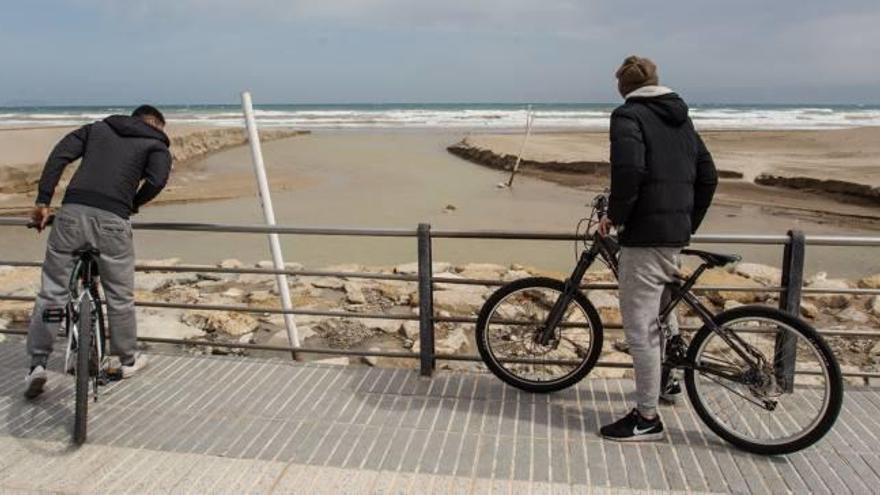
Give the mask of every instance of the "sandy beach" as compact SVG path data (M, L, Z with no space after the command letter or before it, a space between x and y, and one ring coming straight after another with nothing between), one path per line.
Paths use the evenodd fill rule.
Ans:
M269 141L263 146L279 223L301 225L414 228L423 221L438 229L495 229L573 232L578 220L589 212L586 207L598 183L587 186L569 182L569 175L554 181L527 175L520 177L514 190L499 190L494 186L506 177L506 172L479 166L448 153L446 147L463 139L462 131L324 131ZM702 232L782 234L793 227L815 234L876 235L877 228L871 217L879 210L862 204L846 204L821 196L812 198L800 191L737 182L735 188L726 182ZM140 221L185 221L227 223L262 223L248 147L224 147L176 168L168 192L134 219ZM348 263L391 265L416 259L415 240L292 236L283 239L287 258L314 267ZM180 257L191 263L234 257L250 262L269 258L264 236L139 232L136 239L139 258ZM571 242L439 240L435 247L435 259L454 262L522 263L560 272L569 271L575 259ZM880 260L871 249L848 248L845 258L836 249L810 249L808 272L824 271L847 277L880 270ZM529 153L559 153L602 157L604 134L568 133L536 137ZM31 231L6 229L0 239L0 251L8 258L34 260L40 257L44 240ZM729 131L720 136L736 144L726 147L713 132L708 138L721 168L734 166L728 157L747 152L750 133ZM63 129L18 131L31 139L31 155L15 155L18 161L36 160L41 153L47 153ZM741 253L752 261L778 265L782 254L780 246L706 246ZM516 142L517 135L471 135L469 139L503 144ZM27 205L31 200L28 194L8 195L5 204ZM841 218L812 214L817 210L858 212ZM1 150L11 149L9 134L13 131L0 131ZM749 196L751 188L768 189L764 202ZM803 209L777 207L782 197L801 204ZM780 140L799 139L797 132L774 133ZM750 153L758 155L776 141L767 138L765 146ZM784 143L775 146L784 152Z
M825 215L863 226L880 226L880 126L850 129L811 131L707 131L702 134L724 179L718 192L717 200L730 205L750 204L783 210L803 216ZM607 133L591 132L566 132L562 133L541 133L531 136L523 153L521 169L525 174L571 186L595 189L607 185L609 145ZM509 168L522 144L522 134L475 134L450 148L451 152L475 162L499 168Z

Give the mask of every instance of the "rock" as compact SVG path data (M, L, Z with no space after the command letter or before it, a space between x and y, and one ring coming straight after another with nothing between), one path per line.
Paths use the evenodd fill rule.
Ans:
M346 318L333 318L331 319L326 319L313 326L315 332L327 342L330 347L348 349L354 347L373 335L373 330L369 329L361 320Z
M407 349L411 349L414 347L415 341L410 339L404 339L402 346Z
M413 262L411 263L407 263L395 266L393 272L399 274L414 275L418 274L418 262ZM434 262L432 265L432 270L433 274L436 274L448 271L451 267L451 264L446 262Z
M373 286L379 293L383 297L397 304L401 304L405 305L410 303L412 296L416 294L417 288L415 283L407 282L387 281L383 281Z
M363 324L368 329L381 331L381 332L394 335L398 335L401 325L400 320L369 318L357 318L356 320Z
M462 278L482 280L498 280L509 270L505 267L500 265L487 263L471 263L457 267L457 272Z
M880 295L874 295L868 302L867 306L870 313L876 317L880 318Z
M267 306L271 303L280 303L277 296L273 295L268 291L259 290L261 291L253 291L248 294L247 298L249 303L252 303L261 306Z
M700 279L699 284L709 286L721 286L755 288L761 288L763 285L755 281L737 274L731 273L721 269L714 269L705 271ZM766 293L762 293L739 291L725 291L710 291L705 293L706 297L714 303L722 307L727 301L732 300L740 303L747 304L764 300L769 295Z
M802 301L800 307L800 312L804 317L812 319L817 318L821 314L819 308L814 304L810 302L806 301Z
M529 272L522 270L510 270L503 275L502 280L505 281L512 281L524 278L532 277Z
M335 277L317 277L310 280L309 282L313 287L330 289L339 290L343 289L345 283L342 279Z
M371 366L377 366L379 357L375 356L362 356L362 361L367 364ZM381 349L377 347L371 347L367 350L370 352L381 352Z
M139 337L178 339L191 339L203 337L204 333L201 328L184 323L181 319L185 311L179 310L158 309L152 308L137 308L138 334Z
M437 340L435 349L437 353L446 354L455 354L467 348L469 344L469 342L462 327L456 327L445 336Z
M221 296L234 299L239 299L245 296L245 291L237 287L232 287L223 292Z
M29 301L0 301L0 317L15 322L28 322L30 318L33 307L33 303Z
M612 345L613 348L618 351L624 353L629 353L629 346L625 339L615 339Z
M158 291L169 287L196 283L200 280L197 275L192 273L138 273L135 277L135 281L134 286L135 290L140 290L150 292Z
M880 273L860 279L857 285L862 288L880 289Z
M447 310L448 312L460 315L473 313L479 310L483 304L484 298L482 294L476 292L464 290L442 290L434 293L434 307L438 310Z
M447 204L443 210L444 213L449 213L453 212L457 210L456 206L455 206L451 204Z
M348 301L354 304L364 304L368 302L363 292L361 284L353 281L349 281L344 283L344 289L346 293L346 297Z
M848 306L851 298L844 294L824 293L809 293L806 298L814 302L820 307L825 307L833 309L842 309ZM826 273L822 272L810 278L806 285L810 288L817 289L826 289L835 290L852 288L850 282L843 279L828 279Z
M852 306L849 306L838 313L834 316L840 321L861 324L865 324L869 322L870 318L868 315Z
M591 290L587 292L587 297L599 312L601 320L606 324L620 324L622 321L618 297L611 291Z
M725 312L726 311L731 310L744 305L743 303L733 300L730 300L725 302L723 306Z
M219 268L234 269L243 268L244 264L240 260L236 259L225 259L218 263Z
M259 322L253 317L248 314L233 312L196 310L189 312L181 317L182 322L201 329L209 333L216 332L220 332L234 336L240 336L254 331L259 327Z
M756 281L765 285L772 286L777 286L781 284L782 274L782 270L778 268L770 266L754 263L746 263L736 264L733 269L734 273Z
M420 323L417 321L404 321L400 328L400 334L410 340L414 341L418 339L420 334Z
M162 299L171 302L190 304L194 304L200 301L201 295L200 291L196 287L186 286L179 286L175 287L172 287L162 294Z
M326 358L313 361L311 363L320 364L340 366L347 366L351 363L349 357L337 357L333 358Z

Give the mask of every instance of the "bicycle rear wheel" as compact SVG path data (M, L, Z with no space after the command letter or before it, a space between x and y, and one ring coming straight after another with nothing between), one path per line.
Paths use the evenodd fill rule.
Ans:
M86 440L90 374L92 347L91 339L93 322L92 313L92 301L87 297L83 297L80 303L77 327L77 351L75 371L75 418L73 436L74 443L81 446Z
M479 315L476 331L476 344L483 361L494 374L507 383L524 391L544 393L560 390L577 383L593 368L601 352L603 336L602 325L595 308L581 292L577 290L565 311L549 345L542 345L535 340L544 325L551 309L564 292L565 286L562 281L540 277L534 277L515 281L498 289L485 303Z
M711 430L727 441L746 451L768 455L787 454L808 447L823 437L831 428L841 409L843 394L843 383L840 369L829 347L817 332L805 322L773 308L758 306L745 306L716 315L716 323L731 332L734 342L742 341L755 356L749 360L761 363L757 366L747 363L721 335L704 326L696 335L689 348L689 359L695 367L686 370L685 377L687 390L695 411ZM785 374L783 363L793 364L793 374Z

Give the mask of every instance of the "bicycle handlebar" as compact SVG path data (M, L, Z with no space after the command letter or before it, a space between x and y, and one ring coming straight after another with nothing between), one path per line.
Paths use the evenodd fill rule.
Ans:
M49 226L53 224L55 219L55 214L50 214L52 215L49 215L46 222L46 226ZM27 224L27 229L37 229L40 225L35 222L31 221Z

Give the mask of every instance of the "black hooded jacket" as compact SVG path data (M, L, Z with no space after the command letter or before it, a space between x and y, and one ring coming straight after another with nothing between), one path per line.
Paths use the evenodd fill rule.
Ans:
M68 185L63 202L81 204L106 210L126 219L141 206L153 199L165 186L171 170L171 156L169 150L169 139L163 132L149 125L139 118L121 115L115 115L82 127L68 134L55 146L46 163L39 182L37 203L49 204L65 167L77 159L82 158L81 163Z
M675 92L648 97L631 97L612 113L610 133L611 147L611 190L608 213L612 223L618 227L620 244L626 246L667 247L682 247L687 245L701 223L711 202L717 183L717 173L711 156L688 116L688 106Z

